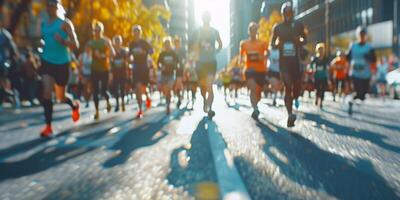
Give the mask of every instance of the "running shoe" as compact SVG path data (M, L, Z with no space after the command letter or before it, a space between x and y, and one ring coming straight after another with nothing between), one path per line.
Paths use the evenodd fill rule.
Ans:
M208 118L211 119L215 116L215 112L211 110L209 111L208 112Z
M94 117L95 120L99 120L99 113L100 112L96 111Z
M287 122L287 127L294 127L295 126L296 116L297 115L292 114L290 115L289 116Z
M146 108L149 109L151 108L152 102L150 98L147 98L146 101Z
M44 129L41 131L40 136L43 138L48 138L52 137L53 133L52 127L50 125L46 125Z
M114 110L114 112L119 112L119 106L116 106Z
M79 103L76 102L75 104L75 108L72 109L72 118L73 122L75 122L79 121L80 117L80 107Z
M299 109L300 105L300 103L298 99L296 99L294 103L295 104L295 108L298 109Z
M254 120L258 120L260 114L259 110L255 109L252 114L251 116Z
M144 118L143 117L143 111L138 111L136 115L136 119Z
M349 104L348 110L348 114L351 115L353 114L353 102L350 101Z

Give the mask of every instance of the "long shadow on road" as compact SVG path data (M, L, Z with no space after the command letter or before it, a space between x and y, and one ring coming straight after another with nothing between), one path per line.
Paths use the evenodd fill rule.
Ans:
M271 124L266 124L269 122L263 121L257 124L268 142L264 147L265 153L279 166L282 173L292 180L302 185L312 188L316 190L320 190L322 184L325 191L329 194L341 199L398 199L399 197L383 178L374 170L374 167L370 161L360 159L353 161L321 149L311 141L296 133L291 132L286 129L280 127L276 127L276 133L270 129ZM283 162L270 152L270 147L275 147L288 158L288 163Z
M172 151L170 163L171 171L167 177L169 183L176 187L182 187L192 195L195 195L196 191L196 185L200 183L204 183L211 182L216 183L216 175L214 169L215 169L211 152L208 134L206 127L206 123L207 119L203 118L199 123L192 135L189 146L182 146Z
M362 139L368 141L377 145L389 151L391 151L395 153L400 153L400 147L384 142L384 140L386 137L378 133L374 133L369 131L363 130L358 130L356 131L349 127L343 126L327 120L321 117L320 115L308 113L304 113L304 119L314 121L320 124L323 124L328 127L333 129L335 131L331 132L335 134L349 136Z
M171 120L170 121L170 116L165 116L160 119L156 121L145 123L133 129L127 134L124 135L118 142L113 145L110 149L115 150L120 150L120 154L113 157L106 161L103 165L103 167L108 168L123 164L128 160L132 152L142 147L150 146L155 144L159 142L163 138L167 135L167 132L161 131L164 126L168 124ZM174 115L174 118L178 118L183 115L186 109L178 110L176 115ZM158 133L162 133L158 135Z

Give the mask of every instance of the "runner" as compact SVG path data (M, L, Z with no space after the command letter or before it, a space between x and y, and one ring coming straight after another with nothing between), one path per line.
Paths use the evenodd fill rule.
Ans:
M224 70L220 72L219 76L221 81L222 81L223 88L225 99L227 96L227 92L231 91L230 90L229 86L232 81L232 77L227 68L224 69Z
M111 112L111 106L109 100L110 96L108 92L109 88L109 84L112 80L112 74L110 70L110 59L115 57L115 52L110 39L104 36L104 26L100 21L95 21L92 26L93 30L93 38L88 42L87 46L90 50L92 59L91 72L91 79L93 90L93 98L95 106L95 112L94 119L97 120L99 119L99 93L105 98L106 102L106 106L107 112Z
M91 75L91 71L92 59L90 51L90 48L86 47L84 52L79 56L80 76L80 77L82 84L82 91L83 95L82 95L85 101L85 107L88 108L89 106L90 97L92 94Z
M161 78L162 90L164 95L166 99L166 112L168 116L170 114L170 110L171 94L174 81L174 76L180 62L179 57L176 52L172 48L172 39L168 37L164 39L164 50L160 53L157 64L158 62L159 69L161 72Z
M216 53L222 49L222 43L219 32L214 28L210 26L211 19L211 15L209 12L205 12L202 17L203 21L203 26L198 29L195 35L195 42L199 49L199 59L196 68L197 72L202 96L204 101L203 110L206 113L208 113L208 117L211 119L215 116L215 112L212 110L212 106L214 98L213 87L213 83L215 79L215 75L217 68ZM216 49L215 44L218 43L218 47Z
M332 75L334 83L334 89L333 94L334 102L336 99L336 95L339 94L339 97L343 97L342 96L348 89L347 78L349 65L346 59L346 54L340 51L338 51L336 57L331 63L331 67Z
M376 82L379 92L380 95L383 100L385 100L385 98L387 91L386 87L387 85L387 77L386 79L387 74L389 71L389 64L386 57L382 57L384 58L381 58L378 65L376 78Z
M186 71L186 75L188 84L188 95L190 91L191 93L192 109L196 99L196 93L198 85L198 80L197 73L195 68L194 63L190 64L192 62L189 62L189 66Z
M186 62L186 53L185 49L181 47L181 40L177 35L174 39L174 44L175 52L177 53L179 61L180 61L177 69L176 70L176 79L174 85L174 92L177 96L178 97L177 108L179 109L180 106L182 101L183 94L183 77L184 69Z
M285 103L288 114L287 126L292 128L295 124L296 116L293 112L293 100L297 99L301 93L302 83L302 69L300 61L302 49L302 47L306 42L306 36L304 30L304 26L300 22L294 21L294 15L293 8L290 2L282 4L281 14L282 13L284 17L284 22L280 23L273 28L273 33L271 41L271 46L275 49L279 49L280 53L279 65L282 79L284 83L285 87Z
M235 65L231 70L231 83L230 81L231 90L234 91L235 98L239 97L238 96L238 91L241 87L242 79L242 71L239 65Z
M329 60L326 55L325 52L325 47L324 43L318 43L316 46L316 55L312 60L310 64L310 66L314 74L315 85L316 93L315 105L319 105L322 110L323 106L323 102L325 94L326 89L327 91L328 85L328 80L329 76L328 72L329 66Z
M16 100L17 96L13 93L11 85L9 78L9 73L11 65L11 62L14 58L14 60L19 59L19 53L12 36L3 26L3 22L4 18L2 13L0 13L0 112L2 109L2 103L4 99L12 99Z
M132 27L133 35L133 40L129 46L129 52L133 59L133 83L135 87L136 96L138 104L138 108L139 110L136 115L137 118L142 118L143 116L142 104L143 100L142 99L142 95L145 94L147 98L146 99L146 107L149 108L151 107L151 101L146 91L146 88L149 82L149 69L148 58L153 52L153 48L146 40L142 39L142 29L140 25L136 25Z
M121 106L122 112L125 112L125 86L127 81L127 77L129 58L129 52L127 48L123 46L123 41L122 36L118 35L113 37L113 43L116 54L115 57L112 62L113 85L113 94L116 100L116 103L115 112L118 112L120 107L119 99L121 99Z
M273 106L276 106L277 104L276 100L278 92L280 92L282 89L283 88L282 83L280 79L279 64L279 50L275 49L272 49L270 46L269 50L270 49L268 53L268 73L269 81L271 85L271 89L273 93Z
M47 0L46 5L49 18L41 23L41 27L37 29L41 33L44 43L43 52L41 56L42 62L41 60L42 65L39 72L42 76L43 98L42 102L44 109L44 113L46 121L46 126L41 132L41 137L51 137L53 133L52 126L52 117L53 111L52 92L55 85L55 90L57 99L69 105L72 110L72 120L75 122L79 120L80 116L79 107L79 103L73 103L71 99L66 96L66 87L69 76L69 67L71 60L70 50L78 48L79 44L72 22L64 17L63 9L60 0Z
M367 43L367 32L366 28L362 27L357 27L358 38L358 42L351 45L347 54L347 58L350 62L350 70L349 74L351 78L354 91L355 91L356 95L354 95L352 100L349 101L349 105L348 110L349 115L352 115L353 111L353 101L357 99L364 101L365 97L369 90L372 73L372 68L376 62L376 57L375 52L371 45Z
M247 86L250 91L250 96L251 104L253 109L252 118L257 120L260 113L257 105L261 98L261 94L264 86L266 82L265 78L267 73L266 64L266 57L268 45L260 40L258 38L258 24L254 22L251 22L248 27L249 39L240 42L240 62L244 61L245 70L245 74L247 82Z

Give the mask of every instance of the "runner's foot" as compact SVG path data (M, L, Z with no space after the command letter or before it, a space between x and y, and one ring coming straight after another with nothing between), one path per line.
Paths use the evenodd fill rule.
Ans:
M287 127L294 127L295 126L296 116L297 115L292 114L290 115L289 116L287 122Z
M75 122L79 121L80 117L80 107L79 103L75 103L75 108L72 109L72 118L73 122Z
M49 138L53 136L53 131L51 126L50 125L46 125L44 129L41 131L40 136L43 138Z

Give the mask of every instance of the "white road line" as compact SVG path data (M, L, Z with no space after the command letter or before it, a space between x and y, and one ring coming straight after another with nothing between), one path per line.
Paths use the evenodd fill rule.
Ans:
M218 184L220 189L220 195L222 200L249 200L250 196L237 169L235 165L232 157L229 152L223 139L217 127L214 122L207 121L207 129L210 145L212 152L216 172L218 180Z

